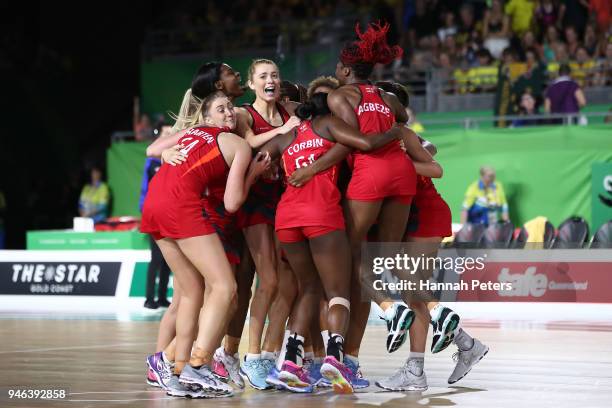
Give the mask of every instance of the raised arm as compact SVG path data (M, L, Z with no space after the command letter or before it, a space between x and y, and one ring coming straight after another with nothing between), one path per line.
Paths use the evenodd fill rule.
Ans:
M227 151L229 150L234 152L233 159L230 168L224 196L224 204L227 211L233 213L237 211L246 199L250 188L260 174L267 169L270 163L270 156L259 153L252 160L252 151L250 147L246 142L236 135L229 133L221 134L223 146L223 150Z
M185 129L175 133L167 132L162 132L162 135L155 140L147 147L146 152L147 157L153 157L160 158L163 151L172 147L178 144L179 139L186 133L188 129Z
M363 134L356 129L348 125L342 120L333 116L329 116L324 119L326 128L335 141L349 147L362 151L371 151L383 146L392 141L396 140L401 137L401 132L399 128L395 127L384 133L379 133L367 136Z
M286 133L274 138L259 148L259 152L270 155L271 160L275 160L279 158L284 150L289 146L295 137L295 130Z
M237 133L244 137L244 138L252 148L256 149L265 144L276 136L287 133L300 124L300 119L292 115L287 122L282 126L271 130L267 132L256 135L251 128L249 121L249 113L245 110L241 110L237 116Z
M354 150L344 145L337 142L331 149L313 163L295 170L288 178L288 183L295 187L300 187L307 183L316 174L324 171L335 165L345 159L345 158Z

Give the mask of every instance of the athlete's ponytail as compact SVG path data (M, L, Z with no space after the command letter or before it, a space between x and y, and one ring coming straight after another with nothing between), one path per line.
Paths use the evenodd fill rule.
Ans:
M220 80L222 63L218 62L208 62L199 67L192 81L191 87L186 91L178 114L168 113L175 121L172 130L175 133L181 130L200 124L203 120L202 113L206 108L203 103L209 96L218 91L215 83Z
M320 92L314 94L309 101L297 107L295 113L297 117L303 120L310 118L313 119L318 116L330 114L331 112L327 104L327 93Z

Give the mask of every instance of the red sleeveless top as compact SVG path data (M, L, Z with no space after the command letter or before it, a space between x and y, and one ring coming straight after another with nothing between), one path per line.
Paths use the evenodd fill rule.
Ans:
M316 175L307 183L303 187L297 188L288 184L277 207L275 229L277 230L289 228L311 226L328 226L343 230L344 226L343 214L340 205L341 194L337 186L338 166L336 165ZM294 141L288 146L282 154L282 160L287 178L297 169L309 165L329 151L335 143L323 138L316 134L312 127L312 121L306 120L298 127Z

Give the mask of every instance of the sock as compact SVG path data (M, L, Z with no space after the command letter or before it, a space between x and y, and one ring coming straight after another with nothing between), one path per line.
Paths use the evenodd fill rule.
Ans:
M387 321L389 321L393 319L395 315L396 311L396 308L394 303L391 307L387 308L384 312L384 316Z
M162 351L162 358L163 362L169 365L171 365L174 363L168 359L166 353Z
M443 306L439 303L438 303L431 309L430 314L432 320L438 318L440 313L444 306Z
M261 354L255 354L247 353L247 354L245 357L245 361L250 361L262 359Z
M286 353L287 342L290 335L290 330L285 330L284 338L283 341L281 349L279 353L279 357L277 359L277 369L280 371L282 367Z
M299 366L303 366L304 347L303 345L304 341L304 337L294 333L288 338L286 351L285 358L286 361L290 361L294 363Z
M424 358L422 357L409 357L407 364L408 370L413 374L417 376L421 376L423 373L424 362ZM412 353L411 351L410 355L415 354L419 355L424 356L424 353Z
M262 359L269 360L275 360L276 358L275 354L274 352L262 351L261 356Z
M304 360L314 360L314 352L305 352L304 355Z
M425 353L413 352L411 351L409 354L408 359L424 359L424 357Z
M315 364L322 364L323 360L323 358L319 357L315 357L313 361L314 361Z
M329 340L329 332L328 330L325 330L321 331L321 337L322 335L324 349L327 349L327 345Z
M336 333L331 333L330 336L327 348L327 356L333 356L337 361L342 363L344 355L343 349L344 337Z
M455 343L460 351L467 351L472 348L474 343L474 339L470 336L463 330L459 328L452 342Z

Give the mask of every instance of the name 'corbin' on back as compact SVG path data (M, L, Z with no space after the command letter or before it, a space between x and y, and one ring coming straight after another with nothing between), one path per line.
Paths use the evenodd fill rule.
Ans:
M376 103L364 103L360 105L359 104L358 112L358 116L364 113L365 112L377 112L382 113L387 116L390 116L391 113L389 107L386 106L382 104Z
M316 138L318 139L312 139L290 146L287 151L289 155L293 155L293 154L305 149L317 147L322 147L324 144L322 139L320 138Z

